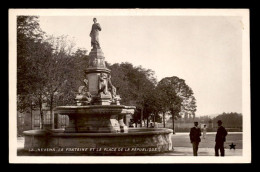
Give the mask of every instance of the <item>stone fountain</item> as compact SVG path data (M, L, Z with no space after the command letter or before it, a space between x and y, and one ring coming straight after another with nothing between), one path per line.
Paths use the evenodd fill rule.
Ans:
M128 106L120 105L121 98L117 94L116 87L112 84L111 79L110 71L106 66L105 61L105 57L99 44L98 34L101 28L94 17L94 23L90 35L92 48L89 54L89 65L85 71L87 77L84 80L85 85L79 87L78 93L75 98L76 102L76 106L59 106L55 108L55 114L66 115L69 117L69 124L64 130L60 129L38 130L24 131L25 139L24 149L29 151L34 150L38 150L42 148L49 148L52 150L67 150L70 148L82 148L79 150L92 150L92 153L105 155L106 154L124 155L131 154L129 155L164 152L172 150L172 142L171 140L172 130L161 128L137 128L139 129L129 128L125 125L123 120L125 115L132 115L135 110L135 106Z

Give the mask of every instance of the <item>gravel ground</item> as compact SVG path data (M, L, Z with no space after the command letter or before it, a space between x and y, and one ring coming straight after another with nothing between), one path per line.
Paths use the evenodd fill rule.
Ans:
M191 147L191 145L189 137L189 133L177 133L173 135L172 139L173 147ZM230 147L229 145L232 143L236 145L235 149L242 149L242 133L237 133L228 133L227 138L226 136L226 141L224 145L225 148L229 149ZM204 140L201 136L201 141L199 145L200 148L214 148L215 144L215 137L216 133L207 133L207 134Z

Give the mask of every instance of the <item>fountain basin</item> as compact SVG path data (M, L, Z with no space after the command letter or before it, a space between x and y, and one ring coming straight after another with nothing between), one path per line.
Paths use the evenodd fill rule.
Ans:
M116 115L120 113L121 114L125 114L134 113L135 107L135 106L114 105L113 105L90 105L86 106L59 106L55 108L55 112L61 114L67 115L74 114L92 115L96 115L109 114Z
M135 109L135 107L133 106L115 105L91 105L87 106L60 106L55 108L55 113L62 115L68 115L69 117L69 126L66 127L65 132L76 133L109 133L126 132L127 128L123 121L124 116L128 114L133 114Z
M91 105L87 106L60 106L55 108L55 113L62 115L69 115L69 125L64 129L33 130L24 132L25 141L24 145L24 149L32 153L34 152L55 155L61 154L72 155L76 154L91 155L135 155L155 153L171 151L173 149L171 137L173 133L172 129L158 128L128 128L123 121L123 117L128 114L134 114L135 106L113 105Z
M32 152L36 152L43 149L50 149L56 153L58 152L63 153L75 153L92 154L96 155L100 154L105 155L105 154L114 155L132 155L154 153L164 152L172 150L172 142L171 138L173 130L169 129L160 128L146 129L147 128L134 129L130 128L127 133L70 133L62 132L62 130L32 130L24 132L25 140L24 149ZM73 151L78 150L75 152Z

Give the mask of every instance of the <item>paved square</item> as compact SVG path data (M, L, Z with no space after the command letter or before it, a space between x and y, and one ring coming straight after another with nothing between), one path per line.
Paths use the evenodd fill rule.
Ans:
M193 156L192 147L189 137L189 133L177 133L172 136L172 141L174 150L173 151L168 153L157 154L154 156ZM225 151L225 156L242 156L242 136L243 136L241 132L236 132L238 133L228 133L225 144L224 143ZM214 156L215 152L214 153L215 139L216 132L207 133L207 134L205 139L201 138L201 142L199 145L198 156ZM23 149L24 143L24 138L20 136L17 140L18 144L18 150L19 150ZM233 142L236 146L236 150L232 149L231 151L229 146ZM20 154L18 155L22 155L24 154Z

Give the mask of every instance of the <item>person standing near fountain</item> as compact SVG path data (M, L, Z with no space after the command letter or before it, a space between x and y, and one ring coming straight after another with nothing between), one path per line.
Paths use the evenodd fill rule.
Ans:
M224 143L226 141L226 137L228 133L227 133L226 129L222 126L222 122L223 121L219 120L217 121L218 125L217 133L215 139L216 144L215 145L215 156L219 156L219 151L220 149L221 156L225 156Z
M207 128L205 124L203 128L202 127L203 135L203 139L207 138L206 137Z
M201 131L199 127L198 126L198 122L194 122L194 127L191 128L190 133L190 140L192 144L193 148L193 155L196 156L197 156L198 148L200 140L201 141L200 137L201 135Z
M95 18L93 18L94 25L93 23L92 28L89 36L91 37L91 45L93 48L100 49L99 36L99 31L101 31L101 27L99 23L97 23L97 19Z

